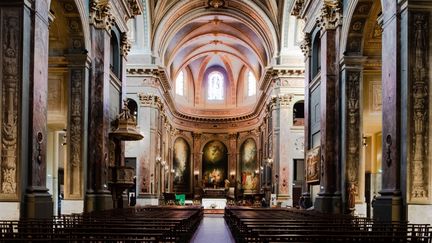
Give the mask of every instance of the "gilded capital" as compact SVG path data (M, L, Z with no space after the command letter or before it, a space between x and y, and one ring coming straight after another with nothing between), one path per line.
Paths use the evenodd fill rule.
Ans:
M342 8L340 0L324 0L323 5L321 9L320 15L321 16L317 17L317 23L323 30L334 29L341 24L342 20Z

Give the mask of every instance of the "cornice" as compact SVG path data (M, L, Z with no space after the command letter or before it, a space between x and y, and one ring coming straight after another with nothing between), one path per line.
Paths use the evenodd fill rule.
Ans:
M172 98L170 90L171 88L166 76L165 71L154 67L140 68L134 67L127 69L128 76L151 76L159 80L159 84L162 92L160 93L161 97L160 101L166 104L165 111L169 113L173 123L180 129L189 130L193 127L201 130L205 129L210 130L232 129L243 130L260 125L259 123L265 115L263 111L267 109L267 106L271 98L269 94L269 88L275 79L286 77L301 77L304 73L304 67L293 67L289 68L285 67L277 67L267 71L264 81L267 84L262 88L266 91L261 93L254 109L248 114L225 117L203 117L179 112ZM197 127L198 123L201 127ZM233 126L234 123L237 126Z

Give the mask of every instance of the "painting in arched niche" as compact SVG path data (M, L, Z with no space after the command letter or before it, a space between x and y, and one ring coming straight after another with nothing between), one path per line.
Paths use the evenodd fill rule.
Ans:
M174 192L189 192L190 178L190 146L184 138L177 138L174 143L173 160L174 177L173 180Z
M242 188L245 192L249 192L256 191L259 185L259 175L255 172L257 169L257 149L255 141L251 138L247 138L243 143L240 148L241 173L241 182Z
M224 187L224 181L227 177L227 171L228 159L227 148L222 142L218 141L210 141L204 146L203 151L202 167L203 173L203 181L206 187Z

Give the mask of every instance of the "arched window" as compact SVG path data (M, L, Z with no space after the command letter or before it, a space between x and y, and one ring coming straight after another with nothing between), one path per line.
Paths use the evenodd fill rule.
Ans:
M176 94L183 96L184 94L184 73L182 70L178 75L176 79Z
M136 122L138 119L138 106L136 102L135 101L135 100L128 98L127 101L127 107L129 108L130 114L135 116Z
M208 83L208 100L223 100L224 98L224 77L221 72L216 71L212 71L208 76L207 85Z
M304 124L304 101L298 101L298 102L294 104L293 111L293 125L296 126L303 126Z
M248 92L248 96L252 96L256 94L256 79L252 72L250 70L248 73L248 87L247 85Z
M118 78L122 77L121 76L120 56L120 50L119 43L116 32L115 31L111 31L110 48L110 68L113 74Z
M312 46L312 77L310 78L314 79L316 75L320 72L321 66L321 45L320 38L318 32L315 36Z

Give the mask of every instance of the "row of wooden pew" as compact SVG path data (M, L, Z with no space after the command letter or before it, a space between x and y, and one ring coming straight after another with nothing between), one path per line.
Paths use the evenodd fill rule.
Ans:
M283 208L253 208L231 206L225 209L225 220L237 242L423 242L432 243L431 237L432 227L428 224L410 224L406 222L394 222L390 223L378 222L365 218L352 217L347 215L335 215L324 214L312 211Z
M66 215L49 220L31 220L9 221L0 221L0 242L44 242L48 241L55 242L188 242L199 225L203 217L203 208L198 206L178 207L148 206L150 207L142 207L102 211L82 214Z

